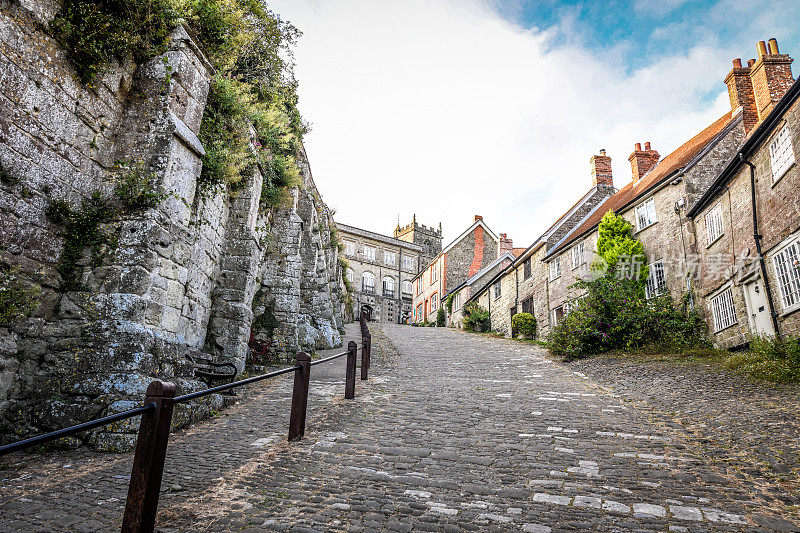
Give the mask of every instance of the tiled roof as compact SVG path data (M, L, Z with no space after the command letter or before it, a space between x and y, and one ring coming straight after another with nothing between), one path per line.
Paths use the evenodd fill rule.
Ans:
M519 248L513 248L513 254L515 258L517 258L523 253L527 250L527 248L521 247Z
M592 212L565 238L546 255L550 256L563 250L573 242L597 226L606 212L611 211L618 212L663 183L666 180L693 160L731 121L736 113L732 111L727 113L664 158L637 182L631 181Z

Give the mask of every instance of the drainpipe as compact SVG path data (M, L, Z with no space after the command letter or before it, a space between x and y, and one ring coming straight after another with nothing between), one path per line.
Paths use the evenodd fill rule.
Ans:
M759 260L762 276L764 281L764 285L774 329L775 331L776 339L780 340L780 333L779 326L773 300L765 262L762 251L761 243L762 235L760 235L758 228L757 207L756 200L755 167L751 162L747 160L740 151L739 156L740 161L745 164L750 168L751 185L751 199L753 223L753 235Z

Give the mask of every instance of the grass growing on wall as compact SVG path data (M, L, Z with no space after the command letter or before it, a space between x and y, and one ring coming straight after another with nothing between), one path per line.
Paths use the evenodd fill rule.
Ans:
M58 270L62 280L62 290L84 290L79 274L81 261L86 250L91 249L91 266L99 266L108 252L114 249L117 237L102 226L127 213L157 206L166 197L155 184L154 176L150 173L124 163L119 163L118 168L123 172L111 195L103 195L100 191L96 191L79 206L74 206L63 200L53 200L47 210L48 219L64 228L64 247L59 261Z
M286 199L286 189L299 185L300 174L296 158L300 151L302 137L308 129L297 108L297 84L293 74L292 48L301 32L272 12L259 0L65 0L62 10L51 24L51 31L67 50L81 80L91 88L110 61L131 57L139 63L165 52L170 32L182 19L188 25L216 70L210 85L209 96L199 135L206 151L199 183L201 191L229 185L235 186L250 176L258 166L264 174L261 205L268 208Z

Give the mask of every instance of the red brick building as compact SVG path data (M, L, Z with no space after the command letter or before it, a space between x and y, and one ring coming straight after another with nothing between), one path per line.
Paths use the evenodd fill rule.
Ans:
M475 215L473 224L440 252L425 269L412 280L414 294L413 305L412 322L434 321L438 310L442 304L441 300L450 288L456 287L497 259L502 244L505 253L513 244L505 236L499 237L485 224L481 216Z

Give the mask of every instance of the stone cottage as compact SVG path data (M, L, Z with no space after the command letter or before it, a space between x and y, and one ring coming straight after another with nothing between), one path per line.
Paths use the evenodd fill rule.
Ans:
M800 321L796 312L800 307L800 175L797 169L796 155L800 149L800 84L794 81L791 71L792 58L779 52L778 43L773 39L759 42L757 48L758 57L743 67L740 59L735 60L727 79L732 106L740 106L748 137L709 186L688 210L688 223L696 227L698 260L696 292L705 304L709 328L716 343L723 347L735 347L747 342L752 335L800 335Z

